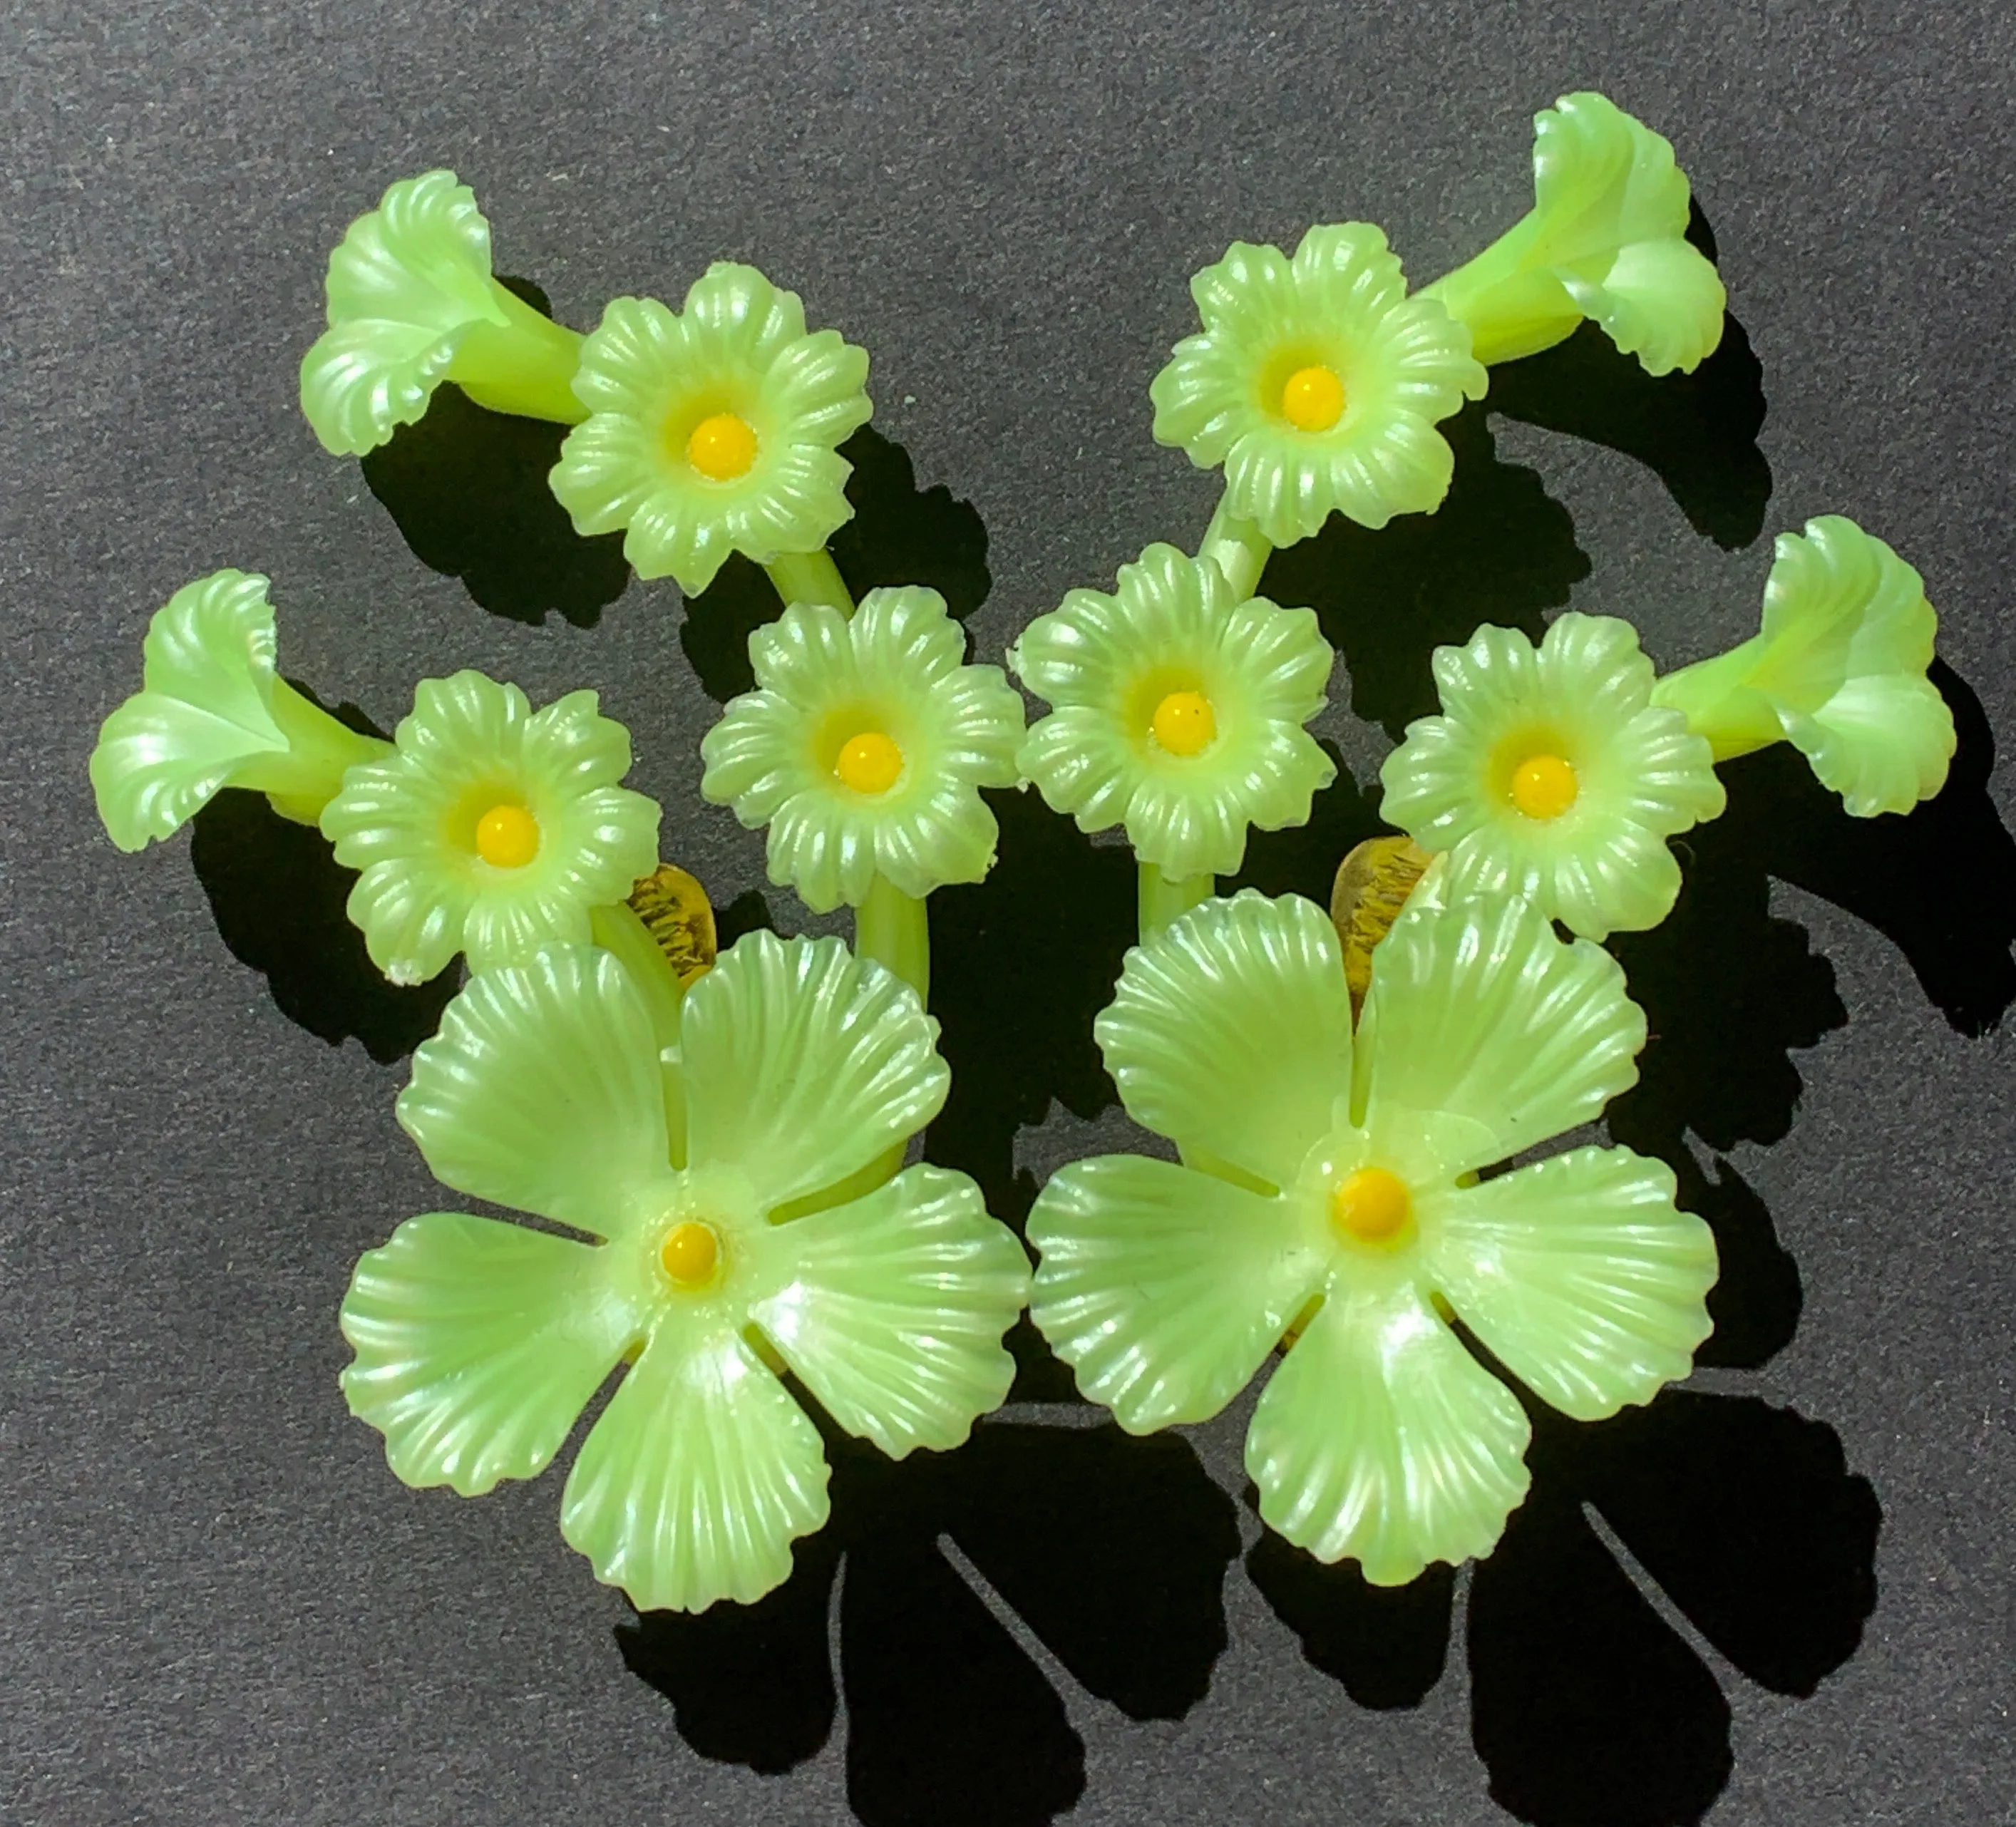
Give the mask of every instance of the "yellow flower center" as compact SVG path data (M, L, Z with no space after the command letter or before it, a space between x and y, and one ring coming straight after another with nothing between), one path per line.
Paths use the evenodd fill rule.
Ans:
M685 448L688 462L697 472L714 481L729 481L745 475L754 462L758 449L757 434L746 421L734 413L719 412L703 419L691 432Z
M1557 754L1544 752L1530 756L1517 768L1511 780L1510 795L1515 807L1525 816L1537 820L1552 820L1572 807L1579 795L1579 782L1572 764Z
M887 734L871 729L854 735L842 746L835 764L835 773L844 786L863 796L878 796L888 791L897 782L905 764L902 749Z
M695 1289L712 1279L718 1264L720 1250L718 1236L712 1227L700 1221L688 1220L677 1224L667 1234L660 1246L660 1261L667 1275L676 1285L683 1289Z
M1342 416L1345 404L1345 390L1339 377L1327 365L1311 365L1300 369L1290 376L1283 387L1280 408L1283 416L1298 430L1310 433L1321 433L1332 429Z
M1215 739L1217 732L1215 712L1210 700L1200 692L1186 689L1172 692L1165 696L1156 707L1151 719L1151 730L1157 744L1172 754L1187 757L1198 754Z
M478 854L487 862L499 869L519 869L531 862L540 848L541 834L538 822L531 812L520 804L506 802L495 804L478 820L474 839Z
M1342 1237L1361 1242L1384 1242L1391 1239L1408 1222L1412 1205L1406 1186L1397 1176L1384 1168L1367 1166L1351 1174L1332 1191L1330 1220L1334 1230Z

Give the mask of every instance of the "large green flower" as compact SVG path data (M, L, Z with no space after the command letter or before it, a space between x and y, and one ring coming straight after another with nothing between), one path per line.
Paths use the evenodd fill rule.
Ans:
M1039 1196L1028 1229L1041 1253L1031 1315L1089 1395L1134 1433L1208 1419L1237 1396L1282 1340L1293 1336L1253 1415L1245 1455L1268 1523L1323 1561L1354 1556L1375 1584L1406 1582L1431 1562L1488 1554L1527 1487L1528 1421L1510 1392L1467 1352L1447 1321L1452 1310L1531 1391L1574 1418L1600 1419L1684 1376L1709 1324L1704 1300L1717 1271L1708 1226L1676 1209L1671 1171L1626 1149L1582 1146L1480 1181L1480 1173L1593 1119L1634 1080L1646 1027L1614 961L1588 941L1560 942L1539 910L1514 897L1408 909L1374 953L1370 989L1355 1038L1335 929L1312 904L1246 893L1199 907L1129 955L1097 1038L1130 1115L1177 1144L1186 1163L1111 1155L1062 1168Z
M760 932L740 940L686 994L679 1048L661 1053L645 1005L614 957L586 947L548 949L519 967L478 976L448 1009L440 1034L421 1047L398 1113L438 1179L468 1196L563 1225L594 1243L487 1217L436 1212L409 1220L359 1262L340 1318L357 1357L342 1379L351 1411L384 1433L391 1467L405 1482L474 1495L544 1469L610 1371L632 1361L575 1458L563 1497L562 1533L642 1610L752 1601L785 1579L793 1541L826 1520L827 1469L818 1432L779 1379L788 1368L841 1426L894 1455L954 1447L1006 1394L1013 1367L1000 1341L1027 1296L1027 1261L966 1175L920 1164L855 1198L837 1191L923 1126L943 1104L949 1077L914 993L833 939L782 940Z
M567 437L550 485L584 535L625 529L625 555L642 577L671 575L689 595L705 589L731 550L766 565L783 555L817 551L852 512L844 491L851 468L835 448L869 418L866 354L828 329L808 334L801 301L750 266L717 262L689 290L679 314L653 299L618 298L585 343L573 387L591 416Z
M143 688L106 718L88 764L99 813L114 844L128 852L170 836L227 785L263 791L283 816L312 825L348 768L387 753L386 743L348 729L281 679L275 671L276 628L265 577L227 568L182 587L152 617L144 644Z
M1180 343L1151 386L1157 441L1182 446L1198 467L1225 469L1226 512L1257 526L1271 543L1283 546L1316 533L1334 510L1375 529L1396 513L1431 511L1440 504L1453 474L1453 454L1435 425L1486 390L1487 375L1471 355L1469 333L1437 303L1408 297L1400 264L1377 226L1352 223L1310 228L1291 260L1272 246L1237 243L1191 282L1204 329Z
M656 867L660 807L651 799L616 785L630 767L630 739L622 725L599 715L594 691L572 692L535 714L519 688L469 670L417 686L413 710L396 728L394 753L381 761L352 768L319 820L340 864L362 872L347 905L374 962L395 983L423 982L463 951L477 970L515 962L543 944L589 941L592 909L623 900L635 881Z
M436 170L390 185L377 208L355 221L329 258L326 283L328 329L304 357L299 379L301 407L322 444L333 454L362 454L387 441L398 427L422 417L438 383L453 379L477 403L500 411L573 423L584 415L569 387L583 339L528 306L492 276L490 230L470 189L448 170Z
M1159 543L1119 570L1114 594L1078 588L1024 630L1008 658L1023 683L1057 707L1030 728L1019 764L1054 810L1072 815L1087 833L1122 823L1137 857L1173 880L1236 872L1243 859L1248 825L1269 831L1306 821L1314 793L1334 779L1335 766L1302 726L1322 708L1334 656L1309 609L1283 610L1262 598L1237 599L1215 566Z
M1382 767L1383 815L1430 851L1447 852L1446 893L1521 895L1589 939L1657 925L1672 908L1682 878L1667 839L1722 812L1726 802L1708 745L1678 712L1654 707L1654 670L1627 622L1568 611L1550 626L1537 651L1521 633L1492 627L1480 629L1467 647L1439 647L1432 661L1443 714L1416 721Z
M1858 818L1906 811L1941 790L1957 742L1951 710L1926 674L1933 657L1937 620L1918 573L1886 545L1841 516L1809 520L1803 535L1780 534L1766 588L1760 633L1732 651L1661 678L1652 692L1654 703L1679 710L1723 760L1787 739L1806 756L1816 775Z
M749 638L758 689L733 700L702 742L704 797L732 806L744 826L767 826L770 879L791 886L815 912L862 905L878 872L905 895L920 898L945 883L980 881L992 864L999 827L978 789L1013 785L1023 728L1023 703L998 667L964 664L966 635L936 592L919 587L870 591L851 619L829 606L797 605Z

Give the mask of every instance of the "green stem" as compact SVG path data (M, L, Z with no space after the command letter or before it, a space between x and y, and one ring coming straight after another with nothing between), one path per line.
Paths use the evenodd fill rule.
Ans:
M1717 762L1736 758L1784 739L1784 729L1773 700L1751 683L1766 649L1766 638L1760 634L1723 653L1679 669L1658 679L1653 694L1654 703L1683 711L1692 731L1708 739Z
M1487 367L1536 353L1567 338L1582 322L1582 313L1545 260L1539 211L1532 210L1476 257L1420 292L1419 296L1437 300L1471 332L1474 356Z
M348 768L382 758L392 752L391 743L353 731L278 678L273 682L269 709L289 746L286 750L252 756L232 770L229 784L265 793L276 812L296 822L314 825L326 804L339 790Z
M578 367L584 336L543 315L493 279L493 298L506 315L506 324L479 323L467 330L448 366L446 378L457 383L474 403L493 411L572 425L586 419L589 412L572 391L571 382Z
M800 603L829 605L850 617L856 606L829 551L823 546L808 552L782 554L764 567L783 604L787 607Z
M614 955L648 1008L655 1041L661 1052L679 1047L683 990L672 965L639 916L626 901L596 908L589 914L593 943ZM682 1070L669 1066L662 1071L662 1092L673 1165L685 1167L686 1116Z
M1226 497L1222 496L1200 546L1199 558L1214 560L1233 588L1236 598L1241 602L1255 594L1267 561L1275 548L1255 524L1229 512Z
M1154 938L1180 915L1211 897L1216 891L1215 878L1207 873L1174 881L1166 876L1157 865L1143 861L1139 866L1139 937L1144 943Z
M927 1005L929 985L929 938L927 901L904 894L878 872L855 916L855 950L858 955L880 963L910 984Z

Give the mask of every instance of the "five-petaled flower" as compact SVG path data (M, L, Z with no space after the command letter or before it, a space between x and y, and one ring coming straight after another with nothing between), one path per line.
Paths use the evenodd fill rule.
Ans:
M1521 895L1588 939L1657 926L1671 909L1680 889L1680 869L1666 839L1723 811L1726 800L1709 746L1678 712L1654 705L1654 670L1628 622L1568 611L1553 621L1537 649L1518 631L1486 626L1464 647L1439 647L1433 659L1442 714L1415 721L1382 766L1383 815L1430 851L1448 852L1443 891L1452 898L1474 893Z
M474 1495L544 1469L598 1388L621 1361L630 1368L575 1457L563 1495L562 1534L643 1610L754 1601L790 1573L791 1542L826 1521L828 1469L818 1431L780 1379L795 1374L838 1425L892 1455L954 1447L1008 1390L1013 1364L1000 1341L1027 1297L1027 1259L966 1175L920 1163L873 1185L872 1167L936 1114L949 1082L931 1021L906 984L833 939L783 940L760 932L739 941L686 994L679 1046L662 1056L647 1009L614 956L592 948L549 948L522 966L477 976L419 1053L398 1114L437 1178L462 1192L568 1227L593 1243L484 1216L435 1213L412 1218L359 1262L340 1318L357 1356L342 1378L351 1410L384 1433L391 1467L405 1482Z
M1717 1253L1707 1225L1676 1208L1671 1171L1623 1148L1579 1147L1480 1180L1480 1174L1592 1118L1634 1080L1646 1027L1614 961L1589 941L1561 942L1537 908L1516 897L1409 908L1375 952L1371 987L1355 1037L1335 930L1312 904L1246 893L1202 905L1128 956L1116 998L1096 1030L1129 1113L1178 1145L1186 1165L1122 1154L1068 1164L1044 1188L1028 1226L1040 1253L1031 1315L1089 1395L1134 1433L1204 1419L1225 1408L1285 1336L1294 1339L1258 1401L1245 1449L1265 1521L1323 1560L1354 1556L1373 1583L1404 1583L1431 1562L1488 1554L1526 1488L1529 1422L1508 1389L1469 1354L1448 1322L1452 1310L1533 1394L1579 1419L1604 1417L1686 1375L1705 1336Z

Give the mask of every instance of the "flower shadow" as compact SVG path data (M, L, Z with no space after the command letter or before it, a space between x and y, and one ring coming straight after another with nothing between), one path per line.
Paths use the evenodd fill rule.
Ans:
M594 627L604 606L621 595L631 577L621 534L581 537L547 484L568 428L562 425L496 412L477 406L451 383L438 387L424 416L360 459L365 484L391 515L412 552L430 569L459 578L479 606L505 618L538 626L551 610L578 628ZM500 282L545 315L551 315L545 295L529 282L505 277Z
M832 1521L801 1547L790 1581L754 1606L719 1606L697 1617L650 1613L616 1632L626 1664L672 1703L677 1731L701 1755L776 1775L812 1757L826 1743L844 1693L848 1801L866 1827L958 1822L980 1827L1039 1827L1075 1806L1084 1788L1084 1748L1047 1674L995 1614L1005 1607L1083 1689L1136 1719L1181 1717L1202 1696L1226 1637L1221 1594L1224 1571L1240 1546L1233 1509L1181 1440L1129 1440L1116 1429L993 1421L956 1454L896 1462L827 1430L833 1469ZM829 1642L835 1577L839 1577L837 1688ZM991 1591L991 1603L945 1550L947 1541Z
M919 489L911 459L902 446L864 426L838 448L853 469L845 491L855 515L835 533L828 546L848 588L857 598L872 587L919 584L938 592L954 619L963 620L983 602L991 586L986 529L977 510L942 484ZM761 568L738 552L729 556L708 588L687 601L680 634L682 646L708 696L722 703L754 686L747 646L750 634L780 615L783 605Z

